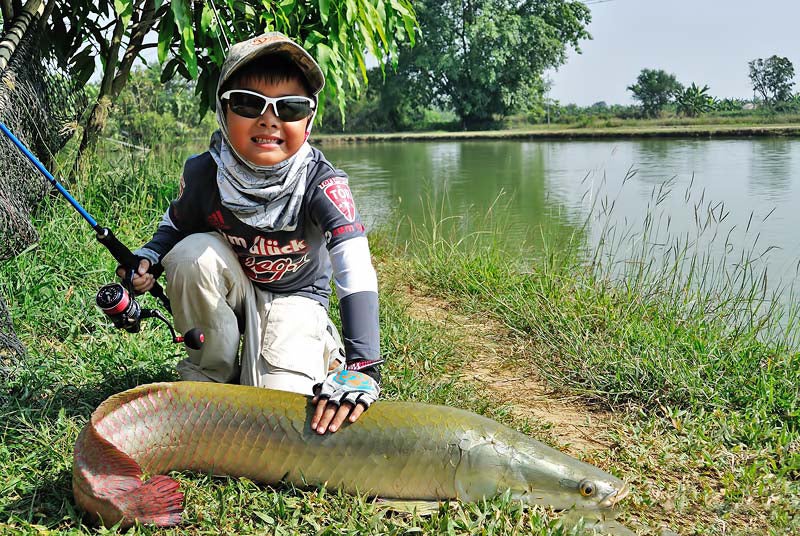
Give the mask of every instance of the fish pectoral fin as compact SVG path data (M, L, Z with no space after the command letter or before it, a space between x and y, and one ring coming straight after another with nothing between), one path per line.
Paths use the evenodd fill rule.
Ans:
M439 510L441 503L437 501L415 500L398 500L377 498L375 504L378 507L402 513L414 514L422 516L427 516L431 515Z
M615 520L613 512L608 512L596 510L582 510L574 508L563 512L560 518L563 525L568 528L573 528L582 522L584 529L594 531L599 534L606 534L614 536L635 536L636 533Z

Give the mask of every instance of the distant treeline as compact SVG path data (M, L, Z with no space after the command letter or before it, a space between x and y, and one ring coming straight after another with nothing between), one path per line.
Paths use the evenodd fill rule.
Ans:
M729 122L770 122L800 114L800 94L794 93L794 66L788 58L773 56L766 59L756 58L748 63L754 97L749 99L713 96L708 85L701 86L694 82L685 86L672 74L656 69L643 69L634 83L627 87L637 104L631 105L609 104L603 101L587 106L566 104L547 98L544 90L539 98L529 101L525 108L515 111L511 108L479 124L472 124L471 128L511 128L554 123L581 126L611 126L644 120L653 121L695 121L699 120ZM466 126L455 109L447 105L447 100L432 100L436 105L412 106L407 103L408 97L397 97L405 94L402 86L403 78L390 72L383 79L379 70L370 73L370 83L365 95L349 99L344 123L337 113L327 112L321 128L327 132L380 132L425 130L462 130Z
M661 70L644 69L629 89L637 103L632 105L609 104L603 101L587 106L560 103L544 96L530 100L524 108L507 110L468 124L446 100L422 101L412 92L404 92L405 76L399 71L382 73L378 67L368 72L369 83L361 95L348 95L343 113L339 107L328 103L314 128L316 132L335 133L421 131L493 128L523 128L552 124L580 127L607 127L658 122L759 123L796 121L800 111L800 94L793 93L794 69L789 59L774 57L749 63L755 97L750 99L714 97L707 86L683 85L673 75ZM150 145L158 142L194 139L205 141L217 125L213 113L204 113L193 82L175 78L165 83L161 82L159 65L132 71L129 81L114 106L105 135L133 144ZM89 84L88 92L97 90Z

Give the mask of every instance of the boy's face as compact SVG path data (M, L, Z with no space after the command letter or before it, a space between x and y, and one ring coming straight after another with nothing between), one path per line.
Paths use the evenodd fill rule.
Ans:
M259 118L246 118L235 113L228 108L225 115L227 123L230 143L241 157L258 166L269 166L277 164L295 154L305 141L307 124L310 118L306 118L293 122L283 121L275 115L275 109L271 104ZM236 89L246 89L274 98L286 96L308 96L300 80L294 79L278 82L269 82L255 78L243 79Z

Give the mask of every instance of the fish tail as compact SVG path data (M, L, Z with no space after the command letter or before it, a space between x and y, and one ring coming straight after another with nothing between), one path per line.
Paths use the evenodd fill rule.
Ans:
M141 468L137 462L102 436L94 426L94 422L90 422L79 435L74 452L73 477L73 489L76 503L87 512L92 519L101 521L107 528L119 522L122 528L137 522L168 526L180 523L183 495L178 489L179 483L168 476L158 475L143 482Z
M124 494L119 495L114 502L126 521L136 521L147 524L154 524L160 526L170 526L178 524L181 520L183 493L178 490L179 486L178 482L168 476L157 475Z

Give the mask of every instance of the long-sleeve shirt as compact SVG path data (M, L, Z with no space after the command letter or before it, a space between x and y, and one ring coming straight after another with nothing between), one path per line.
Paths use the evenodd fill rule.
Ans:
M313 148L306 181L306 189L296 228L291 231L268 232L244 224L222 205L217 184L217 166L208 152L189 158L185 164L178 197L172 201L152 239L141 249L152 262L158 262L181 239L193 233L215 231L223 235L237 255L244 273L259 287L274 293L302 295L317 300L328 309L332 278L339 302L343 339L347 363L379 360L379 343L377 278L371 260L365 229L354 203L346 173L333 167L319 150ZM361 370L378 380L377 366Z

